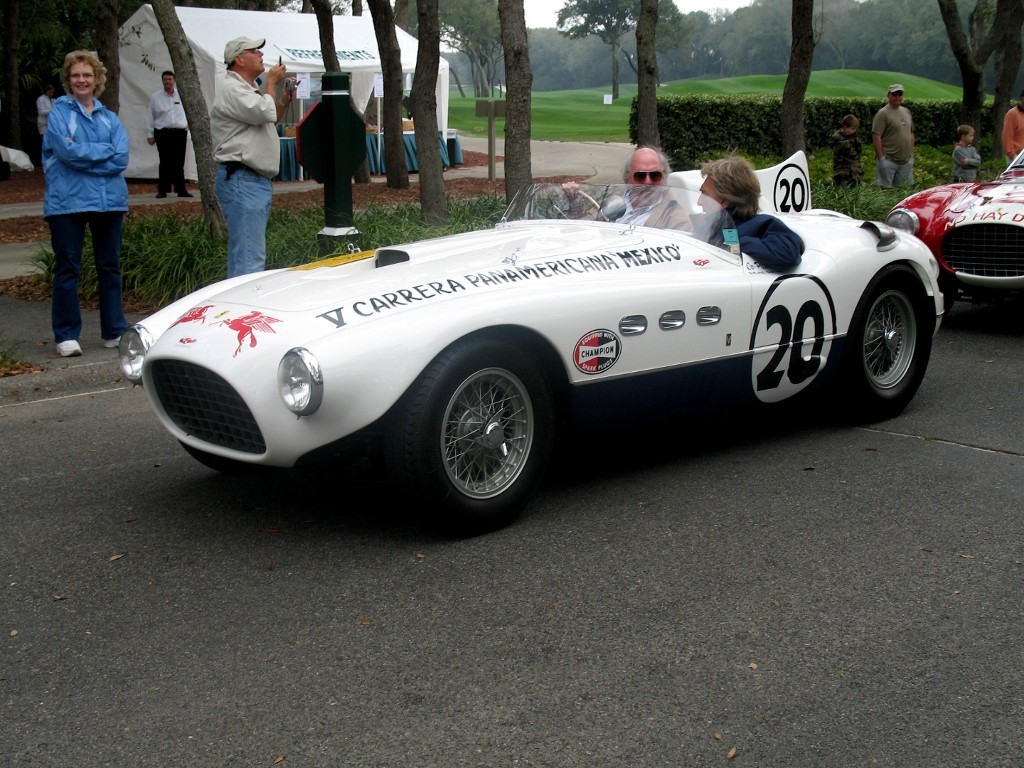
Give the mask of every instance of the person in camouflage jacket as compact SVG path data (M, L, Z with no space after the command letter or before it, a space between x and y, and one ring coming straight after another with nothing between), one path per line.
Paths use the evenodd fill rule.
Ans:
M859 184L863 176L863 171L861 162L862 144L857 134L860 122L856 115L848 114L843 118L840 128L832 134L833 150L833 182L839 186L848 187Z

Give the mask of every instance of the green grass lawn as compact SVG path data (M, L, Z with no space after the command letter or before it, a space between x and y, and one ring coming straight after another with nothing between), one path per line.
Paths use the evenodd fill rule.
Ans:
M593 141L628 142L628 123L631 103L636 94L636 85L620 87L620 98L610 105L604 105L604 95L611 93L610 89L588 89L534 93L532 100L532 139L548 141ZM453 91L449 104L449 125L467 135L487 137L487 119L475 116L476 98L461 98ZM495 132L500 138L503 134L504 121L498 119Z
M636 85L621 85L619 99L607 106L603 98L611 93L610 87L602 88L534 93L532 101L532 138L536 140L629 142L628 123L631 103L636 94ZM912 99L961 99L962 88L918 77L895 73L858 70L832 70L813 72L807 93L808 97L842 96L869 97L877 96L882 107L888 84L899 81ZM703 94L782 93L787 77L779 76L754 76L668 83L659 88L659 94ZM462 98L454 91L449 102L449 125L468 135L487 136L487 120L475 116L475 97ZM497 135L502 136L503 121L498 121Z

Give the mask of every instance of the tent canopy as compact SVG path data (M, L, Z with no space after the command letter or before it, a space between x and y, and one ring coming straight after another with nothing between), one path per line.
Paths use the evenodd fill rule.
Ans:
M238 35L267 40L263 50L268 68L280 57L290 74L309 73L314 79L324 72L317 19L313 14L270 12L176 6L176 12L193 54L207 107L211 108L226 71L223 55L225 44ZM120 28L120 117L129 136L130 158L126 176L130 178L158 178L158 157L156 148L147 144L145 126L150 96L162 87L159 73L173 68L164 38L151 5L141 6ZM382 70L372 20L369 16L334 16L334 39L341 70L350 74L350 89L353 103L360 111L373 95L376 83ZM448 63L441 58L436 93L439 129L446 132L448 120L449 75ZM418 48L416 39L401 29L396 29L401 55L402 71L410 75L414 72ZM186 177L196 179L195 163L190 140L186 160ZM298 122L302 114L286 115L288 122Z

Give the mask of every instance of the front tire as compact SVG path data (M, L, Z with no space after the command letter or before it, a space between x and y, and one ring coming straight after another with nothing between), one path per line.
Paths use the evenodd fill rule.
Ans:
M458 341L436 358L414 383L393 412L385 443L385 457L389 476L401 485L412 503L429 505L444 530L461 535L473 535L503 527L521 513L542 476L553 449L554 407L550 384L540 367L517 346L490 339Z
M931 302L915 274L907 267L896 265L883 271L870 284L855 312L846 341L841 378L845 397L854 420L861 422L883 421L901 413L914 396L922 381L929 361L934 325L934 311L929 311Z

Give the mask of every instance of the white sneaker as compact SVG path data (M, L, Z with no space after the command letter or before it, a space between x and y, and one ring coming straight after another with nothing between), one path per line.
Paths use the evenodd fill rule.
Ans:
M109 349L118 348L120 339L120 337L109 339L103 339L103 347Z
M79 356L82 354L82 350L77 340L67 340L56 344L57 352L63 357L70 357Z

